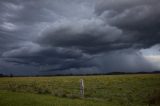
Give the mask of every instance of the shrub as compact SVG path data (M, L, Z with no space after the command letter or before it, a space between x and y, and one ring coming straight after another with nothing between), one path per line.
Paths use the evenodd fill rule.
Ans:
M155 105L159 106L157 105L160 105L160 89L159 91L155 91L151 94L149 96L148 101L148 105L150 106Z

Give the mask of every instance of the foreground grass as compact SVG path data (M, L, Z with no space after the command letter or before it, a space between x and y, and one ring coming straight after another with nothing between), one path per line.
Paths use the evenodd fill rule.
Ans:
M26 93L19 93L7 91L0 91L0 106L104 106L108 105L113 106L112 104L107 104L103 102L99 101L91 100L75 99L64 98L49 96L51 95L45 95Z
M20 106L26 106L27 102L31 103L28 105L41 106L53 105L58 106L94 106L148 106L149 104L152 106L160 106L159 104L160 96L160 75L148 74L144 75L121 75L99 76L93 76L73 77L75 76L69 77L29 77L7 78L0 78L0 88L1 92L0 96L0 106L18 106L17 104L21 104ZM85 82L85 98L81 99L80 100L79 91L79 82L80 78L83 78ZM8 103L12 103L11 101L16 104L9 105L5 104ZM20 93L15 93L17 92L22 92ZM8 91L3 91L3 90L7 90Z

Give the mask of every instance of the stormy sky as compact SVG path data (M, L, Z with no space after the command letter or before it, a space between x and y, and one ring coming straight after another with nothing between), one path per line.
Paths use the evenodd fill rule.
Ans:
M0 73L6 74L25 75L62 74L75 74L98 73L103 73L120 71L127 72L149 71L160 70L160 0L0 0Z

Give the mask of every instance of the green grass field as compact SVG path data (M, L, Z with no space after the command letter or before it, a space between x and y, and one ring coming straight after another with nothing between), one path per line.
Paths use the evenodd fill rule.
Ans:
M118 75L84 76L81 77L79 76L45 77L22 77L4 78L0 78L0 106L160 106L160 74L142 74L140 75ZM81 99L79 92L79 80L83 77L85 85L85 97Z

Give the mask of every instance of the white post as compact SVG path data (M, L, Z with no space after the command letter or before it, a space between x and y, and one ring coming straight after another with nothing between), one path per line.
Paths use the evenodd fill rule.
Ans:
M80 79L80 93L81 97L84 97L84 83L83 79Z

